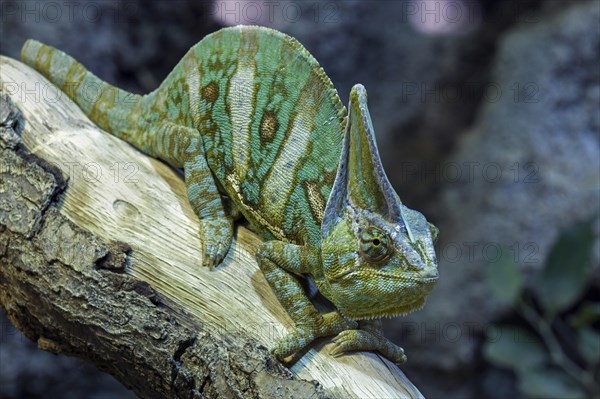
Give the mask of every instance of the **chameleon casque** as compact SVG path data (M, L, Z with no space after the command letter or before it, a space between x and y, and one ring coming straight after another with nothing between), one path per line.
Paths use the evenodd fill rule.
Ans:
M234 220L243 215L265 241L257 250L257 262L270 286L295 323L295 328L277 344L272 353L281 360L302 349L318 337L335 335L333 355L355 350L376 350L397 364L406 361L403 349L383 337L381 318L402 315L421 308L438 278L437 262L433 244L438 231L422 214L404 206L387 179L378 154L364 86L357 84L352 88L347 111L328 77L307 50L293 38L267 27L239 26L219 30L194 45L157 89L146 95L135 95L106 84L65 53L30 39L21 51L21 59L66 92L96 124L149 155L183 169L189 200L199 220L204 266L217 266L225 257L232 241ZM323 314L317 311L303 288L302 277L310 277L322 295L334 304L337 310Z

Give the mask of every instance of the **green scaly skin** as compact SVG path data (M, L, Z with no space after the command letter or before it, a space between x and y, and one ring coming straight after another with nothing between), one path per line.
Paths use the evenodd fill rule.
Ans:
M23 61L37 70L68 94L96 124L151 156L184 169L189 201L199 218L204 266L218 266L231 246L234 220L242 214L265 240L257 252L258 263L272 289L295 323L295 328L272 350L280 360L302 349L318 337L336 335L334 355L356 350L376 350L398 364L406 360L403 350L383 337L380 318L405 314L422 307L438 276L433 242L438 231L419 212L405 208L391 186L381 166L367 104L366 93L362 85L355 85L350 94L349 111L344 108L331 82L315 60L294 38L264 27L241 26L222 29L208 36L191 48L156 91L140 97L104 83L69 56L53 48L29 39L20 53ZM337 307L336 311L320 315L299 283L298 275L312 278L321 293Z

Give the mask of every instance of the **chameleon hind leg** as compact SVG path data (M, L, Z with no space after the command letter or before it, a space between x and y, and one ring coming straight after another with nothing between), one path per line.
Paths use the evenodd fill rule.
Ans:
M183 167L186 186L189 201L195 213L200 218L200 235L203 253L203 265L213 267L221 263L230 248L233 235L233 220L226 212L222 200L212 173L208 165L200 133L195 129L168 122L163 122L149 128L147 146L144 151L167 162L175 167Z
M396 345L383 336L382 322L379 318L378 320L361 320L359 323L359 329L352 329L343 331L333 339L335 346L331 353L334 357L350 351L365 350L374 350L379 352L384 356L397 364L401 364L406 362L407 358L402 348Z
M273 350L273 354L279 359L287 357L309 345L315 338L333 335L345 330L357 328L357 323L347 320L338 312L332 312L324 314L318 312L306 294L296 275L305 274L316 268L316 262L320 262L318 252L311 248L287 243L280 241L269 241L262 244L257 251L257 260L260 268L276 296L294 322L295 327L288 335L281 339Z

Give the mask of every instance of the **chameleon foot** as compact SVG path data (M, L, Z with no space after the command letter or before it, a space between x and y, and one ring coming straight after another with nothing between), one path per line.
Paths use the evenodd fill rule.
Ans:
M208 218L200 220L200 236L203 248L202 265L212 269L220 264L226 255L231 245L233 234L233 221L227 218L220 217L218 218Z
M356 322L346 319L337 312L332 312L323 315L319 315L317 319L308 324L297 324L293 331L280 340L272 352L275 357L281 360L301 350L317 338L333 335L348 329L357 328L358 324Z
M396 364L401 364L406 362L407 358L402 348L394 344L388 340L381 334L374 333L370 331L358 330L347 330L342 332L337 336L333 340L335 347L330 353L332 356L337 357L349 351L366 350L364 351L374 350L378 351Z

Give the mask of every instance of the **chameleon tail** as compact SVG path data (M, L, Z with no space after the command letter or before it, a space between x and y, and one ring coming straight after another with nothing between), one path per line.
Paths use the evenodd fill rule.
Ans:
M26 41L21 51L21 60L42 74L77 103L84 112L92 121L105 130L143 150L143 141L140 127L142 123L141 113L143 96L133 94L115 87L103 81L87 70L84 66L68 55L52 47L31 39Z

